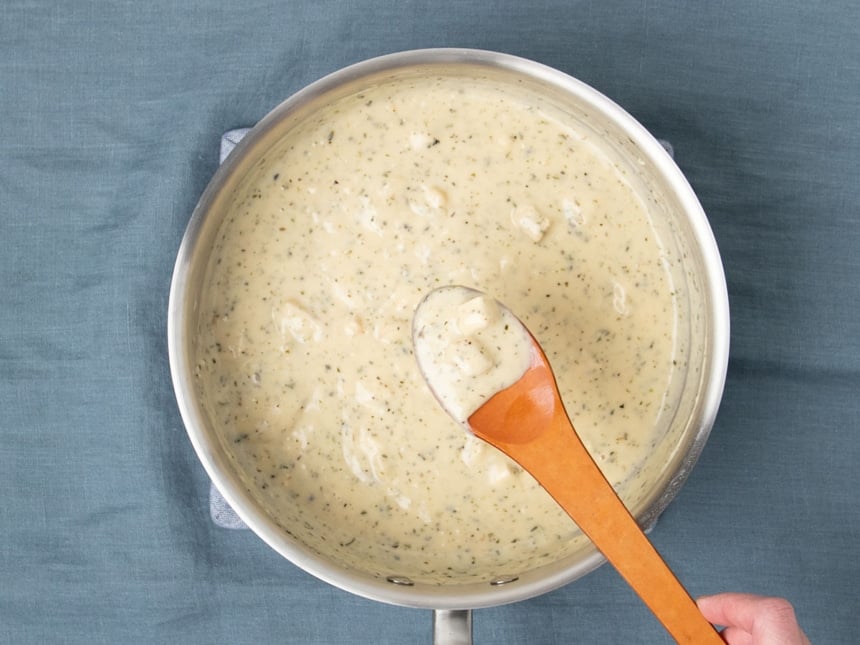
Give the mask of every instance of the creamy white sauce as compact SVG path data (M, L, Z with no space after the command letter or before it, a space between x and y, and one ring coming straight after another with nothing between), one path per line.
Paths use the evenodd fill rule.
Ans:
M541 343L555 371L563 399L580 435L622 497L639 495L638 473L669 416L677 314L665 255L644 206L598 138L565 122L565 118L513 86L501 87L480 79L439 77L387 83L324 108L297 125L262 164L225 219L214 249L200 303L197 373L200 390L215 427L250 490L292 534L327 557L381 575L407 575L417 581L482 580L547 564L585 544L576 527L531 477L502 454L466 433L438 404L420 374L412 351L411 317L424 295L443 284L463 284L493 295L515 311Z
M528 369L532 356L530 336L516 316L508 309L487 295L462 286L447 286L432 291L418 304L413 321L413 338L415 354L420 369L443 408L457 421L466 424L468 419L478 408L495 394L516 383Z

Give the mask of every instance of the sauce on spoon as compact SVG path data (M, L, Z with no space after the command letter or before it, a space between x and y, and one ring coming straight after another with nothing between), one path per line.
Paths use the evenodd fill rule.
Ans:
M494 394L512 385L521 378L531 363L531 346L529 333L512 312L484 294L466 287L450 286L431 291L417 307L413 323L414 347L419 364L435 395L447 412L460 423L466 423L469 416Z
M699 611L695 603L649 541L581 442L564 408L551 368L541 347L511 311L485 295L467 287L450 286L431 291L417 307L412 325L416 358L428 384L444 408L474 434L507 454L529 472L548 492L628 582L678 643L690 645L723 644L722 638Z

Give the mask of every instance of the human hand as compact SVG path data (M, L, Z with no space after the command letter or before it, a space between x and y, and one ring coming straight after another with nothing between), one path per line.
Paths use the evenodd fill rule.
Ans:
M723 593L699 598L697 603L701 612L709 622L726 627L721 633L722 637L728 645L810 645L810 641L799 626L792 606L786 599L739 593Z

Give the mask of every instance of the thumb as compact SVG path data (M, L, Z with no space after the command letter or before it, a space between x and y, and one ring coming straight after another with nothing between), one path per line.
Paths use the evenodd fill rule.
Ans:
M793 607L788 601L782 598L759 596L741 593L725 593L701 598L696 602L705 618L713 623L742 630L754 638L751 642L761 642L784 643L788 645L804 645L809 643L798 625Z

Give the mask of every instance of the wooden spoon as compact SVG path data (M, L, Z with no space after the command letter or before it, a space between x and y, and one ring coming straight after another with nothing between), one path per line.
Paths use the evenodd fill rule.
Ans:
M683 645L724 645L724 641L712 625L703 617L694 601L647 538L588 452L575 430L562 403L553 372L542 348L522 323L505 308L499 305L506 318L502 328L508 333L511 318L522 328L521 339L530 344L530 360L521 376L512 384L493 394L467 417L465 424L478 437L501 450L531 474L569 515L636 592L676 641ZM447 410L452 410L439 395L433 374L427 371L434 368L419 349L427 334L427 327L418 322L421 308L430 300L429 295L418 308L413 326L413 334L419 365L429 385ZM442 287L446 290L465 289L462 300L480 296L479 292L463 287ZM494 347L504 347L495 341Z

